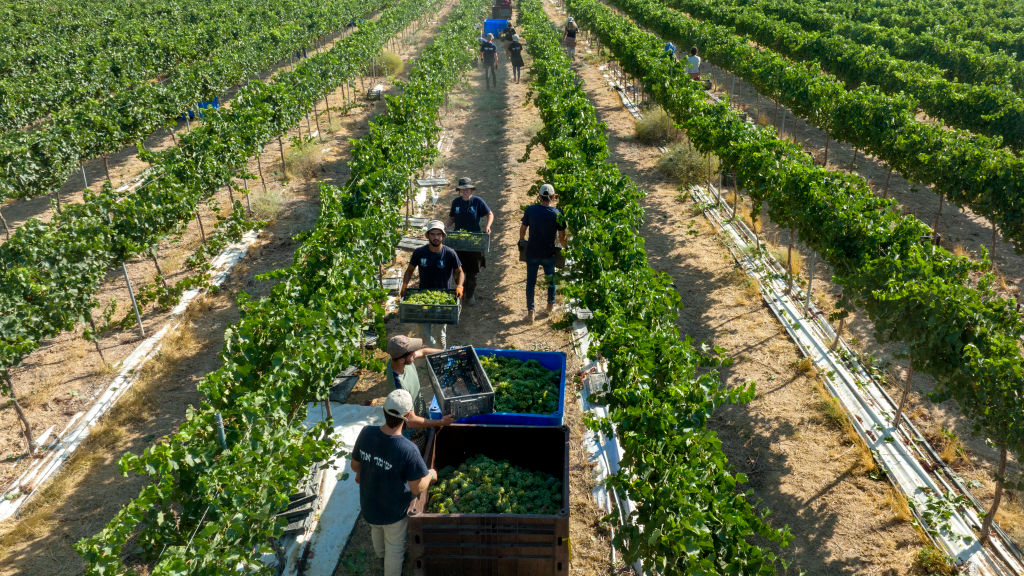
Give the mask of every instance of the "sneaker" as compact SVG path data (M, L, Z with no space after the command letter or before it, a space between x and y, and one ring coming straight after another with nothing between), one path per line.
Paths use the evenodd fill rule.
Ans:
M528 323L533 323L535 318L535 313L533 310L529 310L526 314L525 321Z

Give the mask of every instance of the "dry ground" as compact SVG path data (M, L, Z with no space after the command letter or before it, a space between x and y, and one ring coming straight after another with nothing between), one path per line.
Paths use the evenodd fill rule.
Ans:
M368 118L384 109L384 102L363 102L348 112L341 110L343 95L340 89L330 96L335 131L324 135L320 161L310 179L297 175L283 183L279 152L276 145L268 146L261 158L269 194L263 195L259 181L249 185L273 219L221 290L193 303L183 327L165 343L162 353L146 367L139 384L105 420L62 473L16 519L0 525L0 574L77 574L84 568L71 544L99 530L127 500L135 496L143 483L141 477L121 478L116 461L125 451L140 452L156 439L176 429L188 406L199 401L195 385L205 374L219 367L224 329L238 319L235 297L243 291L256 296L267 295L272 283L255 281L255 276L290 264L297 245L292 237L313 227L319 211L317 180L338 185L347 181L349 140L365 134ZM33 355L14 376L25 398L31 420L37 431L54 424L59 430L73 413L87 408L89 397L113 377L87 342L77 333L62 335ZM0 414L0 453L18 455L25 450L11 409ZM121 361L138 342L137 332L131 330L105 337L101 343L109 362ZM406 59L428 41L426 31L419 31L400 43L400 51ZM11 459L0 464L0 478L5 484L23 469L25 461ZM129 272L137 283L153 277L151 262L129 263ZM188 251L182 246L161 249L161 262L166 272L170 258L183 259ZM143 317L148 331L157 331L166 319L163 313L149 312ZM109 279L100 298L128 298L118 292L117 279ZM194 222L179 245L198 246L198 227ZM321 102L319 122L327 131L327 114ZM285 140L285 153L292 165L298 161ZM391 83L385 79L365 79L366 83L383 81L388 89ZM256 174L256 161L249 168Z

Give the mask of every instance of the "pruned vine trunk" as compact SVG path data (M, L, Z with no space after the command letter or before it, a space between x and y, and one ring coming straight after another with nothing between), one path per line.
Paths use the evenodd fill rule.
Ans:
M0 223L2 223L5 233L7 242L9 241L11 236L10 230L8 224L6 220L2 215L2 211L0 211Z
M908 399L914 373L913 361L911 360L909 364L907 377L906 377L900 402L893 420L893 427L898 429L899 425L901 419Z
M980 536L980 540L983 545L987 543L989 539L991 528L1001 500L1004 487L1004 482L1008 452L1007 448L1004 444L1001 448L997 476L997 481L996 488L992 505L986 514L983 523Z
M33 455L37 452L37 447L34 436L31 429L31 425L18 400L17 394L8 372L4 369L3 376L4 380L9 397L23 428L23 433L27 443L29 453Z

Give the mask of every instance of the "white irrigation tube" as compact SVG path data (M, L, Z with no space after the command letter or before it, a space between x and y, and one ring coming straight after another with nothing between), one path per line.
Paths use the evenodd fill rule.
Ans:
M0 496L0 521L11 517L38 492L39 488L54 476L88 436L91 429L99 420L138 379L141 367L159 351L163 338L180 326L181 319L188 306L204 290L192 289L183 293L164 326L157 332L139 344L133 352L120 363L120 371L110 384L96 395L94 403L87 412L75 414L60 434L50 443L39 451L45 455L12 483ZM210 262L214 272L209 283L214 286L221 285L258 236L258 232L251 231L242 236L241 240L228 246Z

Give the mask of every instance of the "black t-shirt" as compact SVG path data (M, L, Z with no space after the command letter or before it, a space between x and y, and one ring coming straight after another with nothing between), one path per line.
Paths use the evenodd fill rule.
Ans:
M508 45L508 50L511 56L513 62L522 62L521 53L523 49L523 46L520 42L514 41Z
M566 36L569 38L575 38L577 33L578 28L574 26L572 27L567 26L566 29Z
M454 220L455 230L464 230L474 232L480 232L479 219L491 213L491 211L483 199L474 195L467 201L460 196L453 200L449 214Z
M443 290L448 288L454 271L462 266L457 254L453 249L447 246L443 246L440 252L432 252L429 245L419 247L413 251L411 260L418 268L421 289Z
M481 45L481 51L483 58L484 62L493 63L495 60L497 52L497 47L493 42L487 41Z
M415 444L402 435L392 436L384 433L379 426L365 426L361 431L353 447L351 459L361 464L359 489L362 512L367 522L374 525L387 525L398 521L405 517L413 496L407 482L419 480L428 475L429 471Z
M529 227L528 243L525 256L531 259L549 258L553 256L557 232L566 229L564 225L558 223L559 210L552 206L545 206L541 204L533 204L526 208L521 223Z

